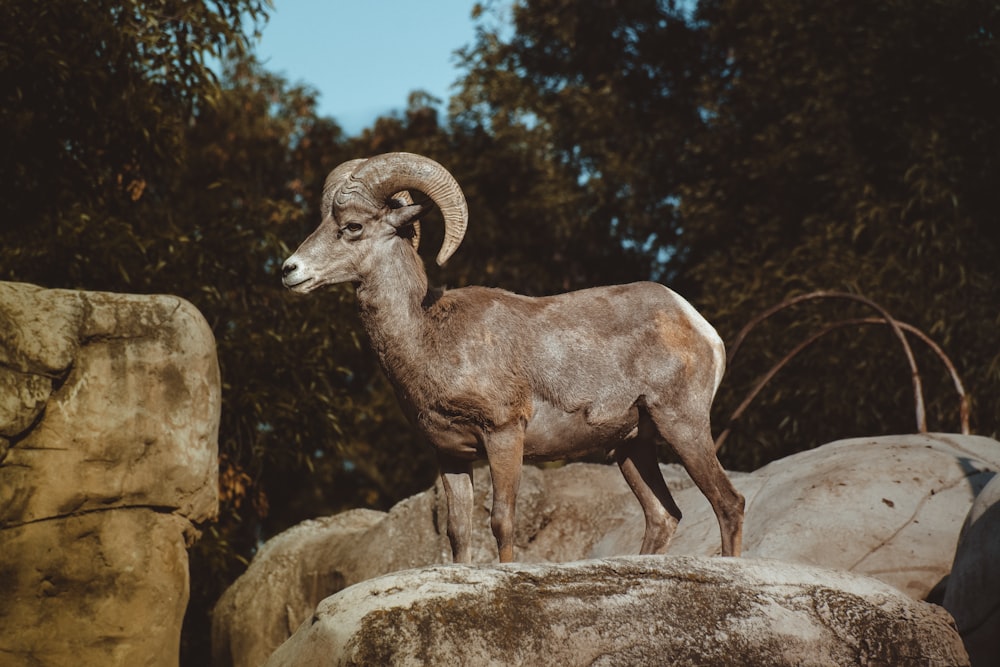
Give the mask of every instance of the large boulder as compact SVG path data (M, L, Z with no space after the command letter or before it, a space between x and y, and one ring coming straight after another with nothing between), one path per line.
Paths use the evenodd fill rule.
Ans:
M356 540L384 518L385 513L357 508L331 517L306 521L269 540L257 554L239 584L228 588L217 603L212 616L212 665L262 665L273 650L290 636L323 598L347 585L350 576L352 584L358 577L344 567L330 568L329 563L349 563Z
M996 664L1000 656L1000 475L996 475L977 497L964 524L942 604L953 615L974 666L988 667Z
M990 438L949 434L914 434L838 441L776 461L735 482L748 501L744 534L744 556L768 558L840 569L879 578L917 599L927 599L950 571L962 524L976 496L1000 468L1000 443ZM697 555L717 553L718 531L709 505L697 492L683 491L677 499L685 514L670 552Z
M1000 466L1000 443L983 437L933 434L843 440L788 457L749 474L731 473L735 484L748 499L743 555L828 567L869 575L891 584L916 599L925 599L949 571L961 524L977 493ZM367 514L371 525L348 536L313 524L261 553L221 599L212 618L216 664L242 667L260 664L239 655L264 656L290 634L288 618L304 618L313 611L303 600L336 593L340 588L390 572L451 561L445 527L446 508L440 486L407 499L382 515ZM644 523L640 507L615 466L575 463L554 469L525 468L517 504L516 559L522 562L563 562L638 553ZM660 466L684 515L669 553L679 555L711 555L719 552L719 527L705 498L678 465ZM488 470L477 467L473 560L478 563L496 562L496 547L489 528L490 487ZM310 544L308 570L322 573L304 583L294 570L285 575L276 574L298 555L297 541ZM238 601L251 596L269 612L247 615ZM330 583L326 591L302 590L314 581Z
M196 526L217 513L217 444L221 399L219 370L212 333L201 314L187 301L170 296L142 296L44 289L24 284L0 283L0 576L0 652L6 665L178 665L181 623L187 603L189 580L186 548L197 535Z
M940 607L916 601L877 580L813 567L759 560L660 556L635 556L561 564L523 564L479 567L440 566L386 575L351 587L327 599L269 659L266 667L365 665L664 665L912 665L957 667L969 662L950 617Z

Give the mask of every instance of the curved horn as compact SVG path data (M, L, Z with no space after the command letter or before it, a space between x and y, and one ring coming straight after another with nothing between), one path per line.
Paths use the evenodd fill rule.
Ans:
M437 256L437 264L444 264L456 250L464 237L468 220L468 210L465 198L458 183L442 165L426 157L410 153L397 152L379 155L369 159L348 176L351 185L358 184L362 187L341 187L334 200L335 205L342 206L348 202L352 195L364 197L367 193L378 202L384 202L402 190L416 190L430 198L441 211L445 225L445 235L442 247Z
M321 214L324 218L331 212L334 198L338 190L341 186L358 167L366 161L366 159L360 158L350 160L342 163L330 171L325 181L322 192L321 203Z

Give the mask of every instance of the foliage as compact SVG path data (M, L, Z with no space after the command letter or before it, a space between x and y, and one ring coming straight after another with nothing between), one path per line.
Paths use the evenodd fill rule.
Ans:
M184 123L196 104L210 102L216 88L205 58L227 51L239 54L247 48L246 24L263 18L263 0L175 1L54 0L43 4L29 0L4 0L0 7L0 142L5 147L0 168L0 217L26 235L41 232L36 238L51 239L54 229L67 233L89 226L83 218L96 212L103 218L116 214L141 197L147 185L182 157ZM113 225L99 241L109 243L129 232L127 222ZM87 271L65 277L79 280ZM77 261L66 262L72 270Z
M829 2L808 5L774 0L766 2L703 2L698 16L714 55L704 86L704 124L684 155L691 174L679 192L690 257L684 276L700 288L701 302L727 337L758 311L793 294L819 289L846 289L874 299L899 318L927 331L953 356L977 402L973 428L996 434L1000 415L998 313L1000 282L995 258L1000 250L995 220L1000 127L990 103L1000 91L1000 45L995 38L1000 9L992 3L975 2L885 4ZM795 364L738 429L743 437L728 445L730 459L750 468L798 448L838 437L912 430L908 374L903 357L885 328L840 333ZM756 335L757 358L780 356L825 321L868 312L825 305L801 308ZM956 429L958 405L940 365L930 357L920 360L931 391L930 428ZM738 357L717 407L720 421L734 407L760 366Z
M705 1L696 6L641 0L589 3L584 13L573 0L531 0L513 4L514 34L505 35L498 5L484 6L476 45L463 53L468 75L454 103L459 125L471 117L499 137L516 129L530 145L575 173L580 187L564 196L579 207L572 236L614 240L636 253L646 275L661 276L694 301L729 340L751 316L789 296L817 289L844 289L870 296L897 316L931 333L955 358L978 402L973 424L980 432L997 433L999 363L997 233L993 218L1000 126L990 105L1000 83L995 4L982 2L887 4ZM868 328L830 335L785 370L738 424L722 455L727 465L748 470L783 455L841 437L913 430L909 379L904 360L886 329ZM717 401L714 421L718 432L759 373L825 322L872 313L826 302L785 313L753 336L733 365ZM958 403L938 362L915 345L931 397L930 427L948 430L957 424ZM604 281L603 265L587 263L582 283ZM834 373L841 368L848 385L866 389L849 393Z
M460 128L481 128L502 142L520 147L573 179L542 195L569 205L560 234L568 239L566 273L574 286L649 277L665 270L662 260L676 252L680 230L676 196L681 152L698 121L696 98L699 44L696 32L676 9L645 0L589 3L583 12L575 0L541 0L513 5L514 32L506 42L499 29L486 18L481 21L476 47L463 50L463 66L468 70L461 92L453 102L456 121Z

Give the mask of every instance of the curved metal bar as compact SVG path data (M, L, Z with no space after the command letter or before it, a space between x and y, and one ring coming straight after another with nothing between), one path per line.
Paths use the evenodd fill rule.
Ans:
M841 321L831 324L808 338L787 354L760 378L746 398L734 411L729 420L730 424L738 419L767 383L797 354L820 338L837 329L848 326L867 324L890 324L887 320L879 318L861 318ZM970 409L970 399L953 363L940 347L921 330L905 322L895 321L899 328L920 338L942 361L951 377L960 398L960 426L962 434L966 435L970 433L969 417ZM718 437L715 444L717 450L722 446L731 431L730 425Z
M927 433L926 414L921 380L915 359L905 335L895 319L881 306L868 298L845 292L823 291L815 291L792 298L771 307L749 321L736 336L727 356L727 367L732 361L736 352L752 329L765 319L784 309L805 301L820 299L836 299L856 301L865 305L876 311L892 329L894 334L900 342L910 367L914 394L917 431L921 433Z

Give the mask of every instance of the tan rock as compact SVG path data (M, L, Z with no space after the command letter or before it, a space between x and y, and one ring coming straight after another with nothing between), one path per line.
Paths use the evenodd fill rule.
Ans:
M357 508L334 516L304 522L269 540L257 554L237 585L230 586L219 599L212 613L212 665L262 665L275 648L288 638L322 599L346 586L349 578L354 581L354 572L346 571L351 563L350 550L358 537L384 518L385 513Z
M191 524L178 515L149 509L121 509L91 512L58 519L39 521L0 531L0 559L3 575L3 593L0 598L0 665L122 665L150 665L177 666L179 659L180 632L188 595L189 578L183 534Z
M363 582L323 601L312 616L268 659L267 667L362 665L652 665L675 664L718 665L937 665L950 667L968 665L968 658L949 616L938 607L915 601L877 580L802 565L745 559L656 556L635 556L559 564L517 564L498 566L439 566L401 572Z
M181 622L188 597L186 544L197 534L193 526L217 513L217 447L221 386L213 336L202 315L188 302L171 296L142 296L43 289L29 285L0 282L0 510L0 571L12 594L0 596L0 653L15 664L48 665L176 665Z
M7 369L0 405L22 405L24 411L13 410L0 432L17 443L8 451L0 470L0 527L90 510L142 505L173 508L197 522L213 516L217 505L217 447L221 394L214 340L206 322L194 307L177 297L124 295L51 290L0 282L0 316L7 324L1 356L17 367ZM17 414L32 414L30 431L16 430L27 420ZM45 417L34 423L44 408Z

